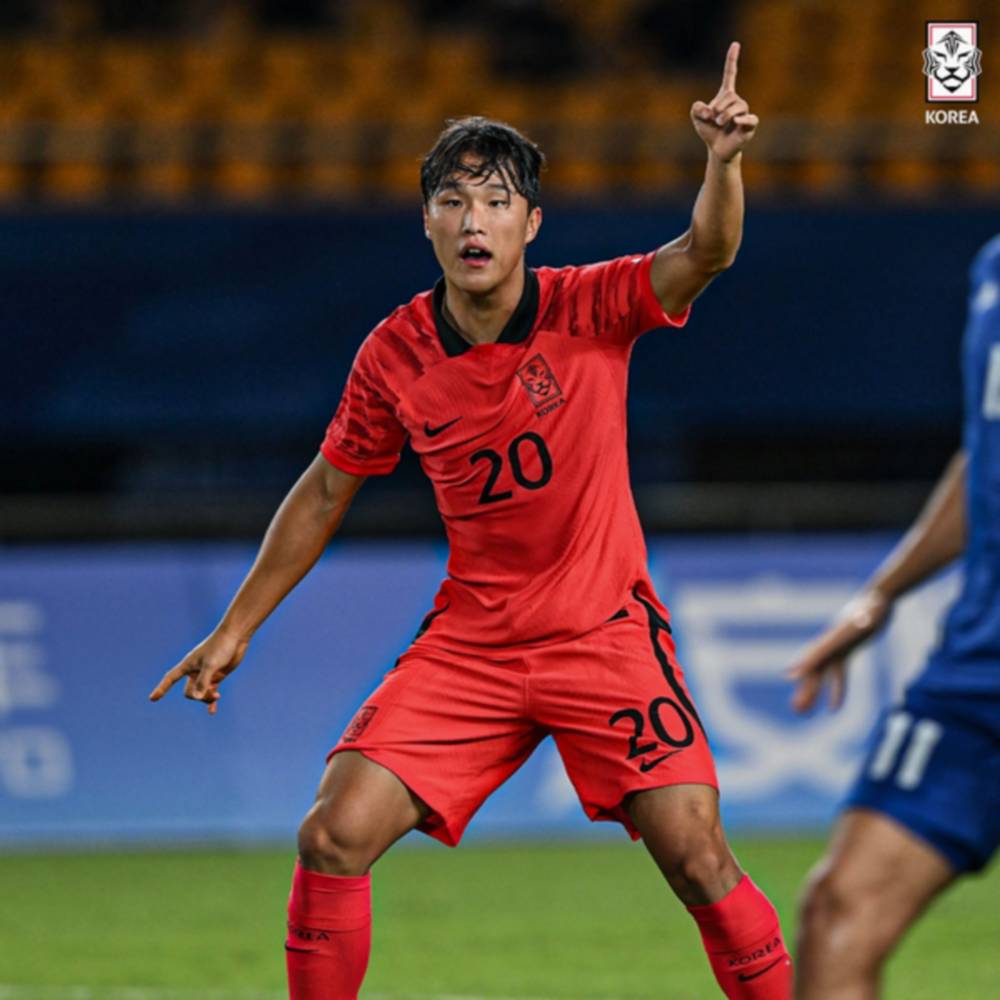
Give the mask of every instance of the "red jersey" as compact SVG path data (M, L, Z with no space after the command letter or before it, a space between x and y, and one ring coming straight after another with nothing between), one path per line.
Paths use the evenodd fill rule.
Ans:
M630 487L626 443L627 367L633 343L641 333L656 327L684 325L689 310L674 318L665 314L649 283L653 253L579 267L527 269L522 298L496 342L471 346L443 317L444 281L393 312L373 330L361 346L321 450L331 464L354 475L384 474L394 470L407 437L432 483L451 547L446 577L435 600L432 625L423 641L498 646L565 640L586 633L619 611L636 585L651 597L645 545Z

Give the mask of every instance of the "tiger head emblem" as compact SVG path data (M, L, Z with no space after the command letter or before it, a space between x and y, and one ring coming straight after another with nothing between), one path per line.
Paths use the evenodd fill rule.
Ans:
M936 44L924 50L924 74L936 81L952 94L966 84L968 80L981 74L981 50L964 39L952 29L939 39Z
M545 358L540 354L536 354L517 370L518 377L533 403L537 407L548 401L561 395L561 389L555 376Z
M550 393L553 383L553 376L539 355L522 368L522 378L529 392L538 396L546 396Z

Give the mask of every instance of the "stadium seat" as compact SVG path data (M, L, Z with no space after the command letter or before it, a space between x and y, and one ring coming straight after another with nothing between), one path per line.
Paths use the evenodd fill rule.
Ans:
M0 191L14 192L31 177L47 179L54 197L95 198L134 191L144 197L178 199L208 188L242 199L268 199L290 195L352 197L371 182L402 198L412 191L416 158L447 118L479 113L510 121L539 139L550 155L547 192L590 197L603 191L671 192L699 183L703 160L686 120L691 101L714 94L719 75L656 65L651 55L638 50L631 35L644 0L596 0L586 5L559 5L589 57L572 77L536 80L496 74L488 21L420 16L420 7L394 0L344 5L333 27L314 34L263 33L245 16L212 21L214 34L186 34L101 36L93 21L70 20L65 37L37 33L0 41L0 109L6 176ZM935 159L933 149L913 149L909 137L922 123L925 106L917 45L892 44L894 26L942 16L932 0L875 0L853 7L827 0L750 0L737 6L733 34L743 42L738 86L766 123L745 166L747 187L761 193L798 189L817 197L835 197L870 181L908 197L925 197L953 183L967 183L982 194L994 194L991 148L975 146ZM989 53L1000 43L1000 18L983 11L979 46ZM979 108L987 116L1000 99L984 87Z
M190 163L186 158L164 156L146 161L141 160L136 164L133 182L133 192L141 198L170 202L182 200L190 195L194 187L194 172Z
M108 174L101 163L93 161L81 161L63 160L50 166L44 173L45 190L53 200L75 202L92 200L104 194L107 188Z

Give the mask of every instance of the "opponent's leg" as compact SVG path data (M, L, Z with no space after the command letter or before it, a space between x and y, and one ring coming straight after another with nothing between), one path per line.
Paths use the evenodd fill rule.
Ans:
M796 996L800 1000L872 1000L878 996L880 975L884 960L929 902L953 880L956 874L948 861L928 844L885 815L873 811L851 809L839 819L827 853L811 874L802 904L798 941L798 970Z
M793 971L774 906L741 870L729 848L722 829L716 790L706 785L682 784L641 791L627 799L626 808L656 864L697 923L713 972L725 996L733 1000L791 1000Z
M286 953L290 997L294 1000L356 1000L368 963L371 931L370 881L368 870L372 863L403 835L415 827L427 816L427 809L392 772L355 752L336 753L328 766L314 804L299 830L299 856L289 901Z

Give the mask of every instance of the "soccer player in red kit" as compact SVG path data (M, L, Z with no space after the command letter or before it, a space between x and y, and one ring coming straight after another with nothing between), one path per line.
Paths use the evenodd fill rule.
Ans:
M293 1000L346 1000L357 997L367 964L370 939L370 865L399 838L416 827L453 846L484 799L520 766L544 737L552 734L587 815L621 822L648 850L699 926L713 971L727 998L790 998L791 966L773 906L736 864L721 829L715 771L702 724L676 659L668 615L649 582L644 543L629 486L626 447L626 384L631 345L647 329L684 326L692 300L734 259L742 234L743 200L739 159L758 122L735 90L739 46L731 45L716 98L691 107L693 125L708 147L708 170L687 232L655 251L582 267L527 269L523 254L540 227L538 148L510 126L480 118L451 121L422 163L424 227L444 274L436 287L394 311L363 341L319 454L276 513L256 561L216 630L166 675L151 696L156 700L183 677L187 696L217 708L220 684L239 663L255 630L319 557L366 476L392 472L408 439L432 483L451 546L447 576L416 638L354 717L332 753L315 803L301 826L285 947Z

